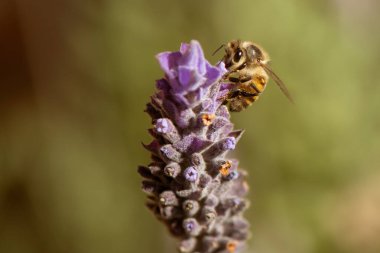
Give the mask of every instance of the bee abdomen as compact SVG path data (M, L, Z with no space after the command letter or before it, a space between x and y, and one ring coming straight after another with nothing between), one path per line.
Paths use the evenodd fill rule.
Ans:
M267 79L261 76L259 76L252 79L252 81L250 83L250 87L254 90L259 94L263 92L265 88L267 83Z

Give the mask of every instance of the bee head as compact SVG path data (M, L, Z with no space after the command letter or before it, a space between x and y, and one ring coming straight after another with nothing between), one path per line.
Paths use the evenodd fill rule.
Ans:
M237 69L245 64L246 60L246 50L242 47L242 43L238 40L234 40L226 44L225 49L225 55L223 59L223 63L224 62L227 69L232 70Z
M248 41L233 40L226 44L222 44L213 54L213 55L217 52L224 47L225 54L222 60L225 64L225 67L230 71L243 69L245 67L249 64L266 64L270 61L268 54L259 46L252 42Z

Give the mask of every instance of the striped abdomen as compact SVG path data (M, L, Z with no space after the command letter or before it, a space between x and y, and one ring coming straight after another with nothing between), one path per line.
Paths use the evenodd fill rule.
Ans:
M246 108L259 98L260 94L265 90L266 84L268 80L266 73L261 71L256 68L254 72L249 74L253 74L253 76L245 76L243 80L243 78L237 79L233 77L228 80L236 84L236 87L231 90L226 100L227 105L228 104L230 111L239 112Z

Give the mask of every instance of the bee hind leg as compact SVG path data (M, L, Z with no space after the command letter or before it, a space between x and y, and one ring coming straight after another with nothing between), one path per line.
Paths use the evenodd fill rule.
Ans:
M236 89L238 90L233 90L231 91L226 95L218 99L223 100L222 104L225 105L227 104L232 100L238 97L243 95L244 93L247 97L248 96L252 95L242 90Z
M239 112L246 108L259 98L260 97L256 94L250 93L246 91L242 90L235 90L230 93L229 98L226 99L224 104L229 104L229 110L233 112Z

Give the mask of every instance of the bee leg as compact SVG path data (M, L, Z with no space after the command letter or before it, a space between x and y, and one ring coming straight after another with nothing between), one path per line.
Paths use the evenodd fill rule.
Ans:
M227 80L234 83L244 83L253 79L249 76L240 74L239 72L232 72L234 73L229 73L228 78Z
M229 95L230 94L227 94L223 96L218 98L219 101L222 101L222 105L226 105L228 103Z
M240 89L236 89L238 90L235 90L231 92L230 93L228 97L228 98L232 99L230 98L235 98L239 96L244 97L251 97L257 95Z
M228 101L239 96L244 97L249 97L255 95L241 89L237 89L230 91L228 94L218 99L223 100L223 102L222 104L224 105L228 103Z
M229 107L230 111L235 112L239 112L246 108L258 99L258 95L242 90L238 89L231 92L230 91L229 97L225 100L225 104L229 103Z

